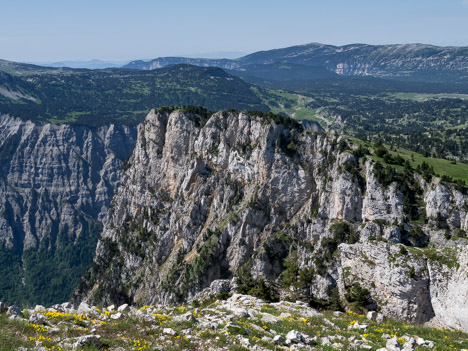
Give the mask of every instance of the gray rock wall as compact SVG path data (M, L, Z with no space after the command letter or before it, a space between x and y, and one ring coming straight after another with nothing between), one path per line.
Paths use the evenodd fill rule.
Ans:
M292 122L277 123L269 118L236 113L216 113L201 127L198 117L176 111L170 114L152 111L139 127L137 144L110 208L105 227L97 248L93 267L76 292L75 301L150 303L189 300L214 280L250 272L254 279L267 279L281 285L286 271L292 267L313 272L305 283L280 288L281 293L301 295L306 298L327 301L333 288L337 287L344 303L347 290L357 283L368 289L375 304L385 315L419 323L437 320L441 325L467 329L468 325L462 315L466 297L444 287L448 284L465 284L466 261L459 258L459 247L466 245L466 240L447 240L434 223L434 214L444 204L441 216L446 216L452 232L466 222L467 196L435 181L431 184L423 184L421 200L429 218L427 223L412 223L404 210L404 196L401 184L393 183L383 187L376 179L372 158L353 156L352 144L343 137L312 132L285 125ZM408 246L407 253L400 253L402 246Z
M115 189L119 186L123 161L130 154L136 140L136 127L112 125L98 128L64 125L39 125L6 116L0 116L0 245L6 250L20 256L26 251L48 250L52 253L66 245L73 245L83 233L88 235L92 227L97 227L104 217ZM23 277L18 275L17 280L22 281ZM21 300L17 295L14 301ZM7 293L0 290L0 295ZM10 279L4 276L0 279ZM6 286L3 280L1 286ZM47 266L47 270L54 269ZM73 288L67 285L68 290Z
M66 125L57 126L49 124L39 125L4 116L0 120L0 151L1 155L0 172L0 206L2 214L0 218L0 242L14 250L20 251L36 247L48 237L52 242L59 231L64 230L71 235L79 235L83 225L78 219L88 216L102 221L115 188L119 185L122 163L133 147L136 135L134 127L118 126L113 125L96 129Z

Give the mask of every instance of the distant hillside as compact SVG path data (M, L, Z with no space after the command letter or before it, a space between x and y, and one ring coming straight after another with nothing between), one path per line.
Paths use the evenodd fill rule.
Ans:
M420 44L392 45L378 45L356 44L341 46L335 46L316 43L258 52L233 60L187 59L183 58L160 58L146 62L140 61L131 62L124 68L144 69L148 70L161 67L165 65L184 62L202 66L212 66L241 71L250 65L285 63L309 66L322 67L332 72L342 75L371 76L383 78L410 81L447 83L460 82L468 83L468 47L442 47ZM276 76L274 80L278 80Z
M246 82L265 88L276 90L282 90L306 95L329 93L334 95L347 94L362 94L401 93L426 93L430 94L447 93L455 93L468 94L468 83L448 83L428 82L406 81L386 79L369 76L338 76L325 78L325 77L308 78L292 80L287 80L277 79L273 80L263 79L246 72L239 75ZM239 71L229 71L234 75L238 75ZM278 77L282 77L279 72Z
M257 78L266 80L281 81L290 81L305 80L322 79L339 77L337 74L328 70L322 66L311 66L286 63L273 63L271 64L250 64L234 70L228 71L232 74L244 78L249 79Z
M321 65L339 74L348 75L373 75L383 77L424 77L423 72L458 72L467 77L468 69L468 47L439 47L430 45L418 44L394 45L378 45L356 44L341 46L334 46L314 43L304 45L266 51L257 52L239 59L242 65L247 64L265 64L280 61L308 65Z
M259 110L266 111L267 107L252 89L250 85L239 78L235 77L216 67L200 67L188 65L177 65L151 71L109 70L70 70L58 72L52 69L52 74L45 74L42 67L17 64L18 69L31 69L30 74L24 77L0 72L0 113L31 120L38 122L67 123L90 125L102 125L110 123L139 123L150 108L171 105L193 105L202 106L210 110L227 109ZM39 69L37 73L33 75L33 69Z
M18 76L22 76L32 74L36 74L49 73L47 74L56 73L63 73L70 70L69 69L46 67L30 64L21 63L10 61L0 59L0 72L4 72L13 75Z
M235 60L227 59L216 59L196 58L174 57L163 57L148 61L144 61L140 60L133 61L122 67L124 69L147 70L152 70L157 69L171 65L182 64L189 64L204 67L217 67L229 69L237 67Z

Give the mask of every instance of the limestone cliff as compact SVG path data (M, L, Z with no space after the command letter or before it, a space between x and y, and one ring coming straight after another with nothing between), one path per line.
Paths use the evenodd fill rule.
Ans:
M29 262L22 254L44 251L45 258L49 258L66 247L78 253L74 266L79 265L90 258L79 255L84 245L94 248L96 237L100 231L100 221L104 216L115 189L120 183L120 177L123 160L130 154L136 140L136 127L130 127L113 125L95 128L65 125L58 126L49 124L40 125L1 115L0 122L0 240L3 255L12 254L12 262L1 262L1 269L9 274L2 273L0 294L3 300L36 303L45 301L34 300L32 295L21 298L18 294L18 290L28 290L30 285L42 290L51 289L49 280L44 281L36 280L37 276L31 277L28 266L47 272L56 277L66 274L66 281L57 282L59 291L67 290L69 295L72 288L69 281L78 279L77 273L61 272L59 267L46 263L42 258L36 257L38 262ZM11 295L7 295L13 290L17 292Z
M238 281L267 280L273 289L284 296L299 297L327 305L338 294L343 304L354 304L353 291L365 291L366 309L380 309L384 315L420 323L431 321L446 326L468 329L466 316L467 266L465 239L449 240L447 235L467 228L467 195L439 182L437 178L429 184L413 170L408 170L403 178L382 168L372 158L344 137L307 131L290 119L270 115L261 116L221 111L208 118L178 111L152 111L139 127L137 143L122 179L122 183L112 201L97 248L93 266L76 292L76 301L85 300L102 303L128 302L141 304L189 300L216 279L238 277ZM414 211L427 214L417 221L410 215Z

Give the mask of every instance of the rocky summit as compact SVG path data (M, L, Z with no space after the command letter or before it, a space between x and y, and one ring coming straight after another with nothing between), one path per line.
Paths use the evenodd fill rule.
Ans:
M468 346L468 334L453 330L417 327L385 318L380 313L370 312L366 315L349 311L343 312L335 311L319 312L301 301L268 303L252 296L234 293L219 288L225 286L226 281L214 281L212 285L202 293L207 299L194 300L192 304L176 306L158 305L147 305L137 308L124 304L119 306L113 305L99 308L83 302L75 309L70 303L57 304L47 308L39 306L21 311L14 305L0 311L2 349L29 350L43 351L50 350L215 350L364 350L394 351L431 350L466 350Z
M232 290L260 297L266 301L304 301L319 308L352 310L407 322L468 331L468 253L466 234L468 227L468 196L465 190L428 175L426 167L413 168L408 162L399 167L386 166L364 143L342 136L309 131L293 120L277 115L257 113L229 112L199 115L182 110L162 109L151 111L138 129L137 143L123 173L121 183L110 205L92 267L74 294L75 308L82 303L145 305L194 303L203 297L203 292L214 281L224 279ZM295 326L275 341L297 343L322 335L304 333ZM391 337L387 349L397 349L404 343ZM250 311L238 311L240 318L248 318ZM330 345L343 343L341 339L329 339ZM325 328L334 328L330 319ZM263 335L273 340L277 335ZM365 323L357 318L354 323Z

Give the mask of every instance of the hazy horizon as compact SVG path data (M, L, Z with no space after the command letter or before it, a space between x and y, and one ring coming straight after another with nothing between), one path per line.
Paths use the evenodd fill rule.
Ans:
M55 64L67 62L81 62L86 63L95 61L113 63L120 63L125 64L137 60L148 61L158 58L156 57L149 58L136 58L129 60L113 60L111 59L107 60L103 60L98 58L94 58L82 60L73 60L45 61L20 61L18 62L25 63L41 65L50 64ZM226 59L233 59L241 57L251 53L233 52L210 52L212 53L189 54L182 54L177 57L196 58L219 59L225 58ZM170 57L169 55L165 57Z
M189 54L158 56L145 58L135 58L128 60L118 60L110 59L106 60L98 58L83 59L79 60L72 59L68 60L46 61L16 61L22 63L26 63L40 65L69 62L83 62L83 63L96 61L110 63L120 63L125 64L134 61L150 61L158 58L167 57L201 58L206 59L234 59L249 55L259 51L265 51L290 47L277 47L245 53L238 53L241 55L222 55L218 52L215 51L210 53ZM399 43L379 44L357 43L349 43L340 45L336 45L327 43L317 43L321 44L342 47L340 46L354 45L358 45L362 44L367 45L426 45L441 47L468 47L466 46L449 45L445 46L428 43ZM298 46L312 44L316 42L293 45L291 46Z
M20 0L7 4L2 4L2 13L0 45L1 49L0 58L13 61L34 62L88 61L94 59L105 61L127 61L168 56L200 57L207 53L226 52L248 53L315 42L339 46L356 43L375 44L398 44L421 43L439 46L467 46L468 20L468 0L456 0L444 1L426 0L379 2L368 0L347 1L343 0L317 1L291 0L287 4L279 0L259 0L255 2L240 0L235 3L222 3L212 0L203 0L196 3L186 0L176 0L172 2L141 0L130 3L122 0L94 2L86 0L77 3L66 3L56 0L45 0L41 2Z

